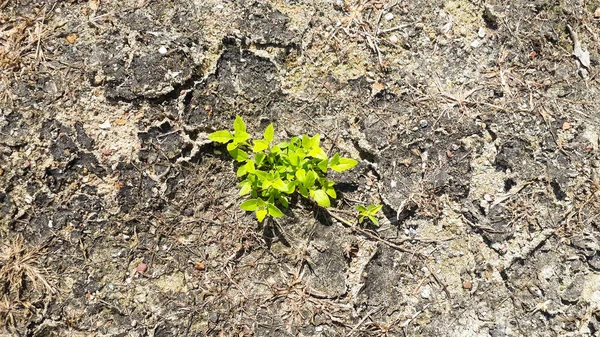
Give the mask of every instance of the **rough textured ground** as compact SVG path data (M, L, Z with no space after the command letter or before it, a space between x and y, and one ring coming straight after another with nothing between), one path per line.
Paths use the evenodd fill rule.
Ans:
M9 0L0 4L0 336L19 336L592 336L600 332L600 77L600 1L524 0L387 1L343 0L320 1L114 0L67 1ZM281 221L262 225L239 209L234 163L206 135L217 129L230 128L235 114L243 116L254 135L273 122L278 140L303 133L325 135L324 146L361 161L353 171L335 176L341 196L329 213L300 200ZM349 227L334 217L355 221L354 204L383 203L382 226Z

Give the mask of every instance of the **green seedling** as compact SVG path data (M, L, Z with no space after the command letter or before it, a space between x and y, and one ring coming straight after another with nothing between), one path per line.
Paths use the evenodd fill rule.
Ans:
M377 217L375 215L381 210L383 206L381 205L374 205L372 204L367 206L361 205L356 205L355 207L356 209L359 213L359 223L363 222L365 218L367 218L373 222L376 226L379 226L379 222Z
M274 128L271 123L265 130L262 139L253 140L246 130L245 124L242 118L237 116L234 122L234 131L220 130L210 134L208 138L214 142L226 144L228 152L240 165L237 171L237 177L243 180L239 183L240 189L239 195L250 197L239 206L244 210L255 212L258 221L263 221L267 215L275 218L282 217L283 213L278 206L288 208L290 195L298 193L303 197L314 201L321 206L329 207L331 203L331 198L337 198L334 186L335 182L327 178L327 173L329 169L340 172L353 168L358 163L355 159L340 157L337 153L330 158L320 146L320 135L292 137L289 141L274 144Z

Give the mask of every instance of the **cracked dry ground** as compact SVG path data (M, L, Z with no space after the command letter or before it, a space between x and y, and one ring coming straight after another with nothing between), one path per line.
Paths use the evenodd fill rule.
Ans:
M599 69L600 1L432 1L302 0L294 1L138 0L76 1L8 0L0 3L0 336L592 336L600 331L600 167L598 141L600 128ZM324 135L324 147L361 161L355 169L334 176L340 196L329 212L298 199L277 224L263 225L239 209L234 163L206 138L211 131L230 127L235 115L243 116L255 136L273 122L277 140L304 133ZM343 225L336 216L355 221L353 207L358 203L382 203L381 227Z

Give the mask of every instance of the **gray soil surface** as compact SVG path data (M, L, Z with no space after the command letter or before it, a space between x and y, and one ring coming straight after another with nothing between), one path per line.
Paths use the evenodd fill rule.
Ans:
M210 0L0 0L0 336L494 336L594 336L600 334L600 8L600 1L528 0L458 0L452 1L300 0L232 1ZM235 115L241 115L255 136L273 122L279 141L298 134L322 134L324 149L360 160L353 170L331 176L337 181L338 198L328 211L303 200L295 200L282 218L262 224L240 209L235 165L222 146L207 140L209 132L231 128ZM355 204L384 204L380 227L356 221Z

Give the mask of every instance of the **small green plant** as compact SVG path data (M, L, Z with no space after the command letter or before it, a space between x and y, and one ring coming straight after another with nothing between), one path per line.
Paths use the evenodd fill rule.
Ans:
M320 146L320 135L292 137L289 141L272 145L274 138L274 128L271 123L265 130L262 139L252 140L241 117L237 116L235 120L233 133L227 130L219 130L209 135L209 139L218 143L227 144L227 149L229 153L240 165L237 171L237 177L244 179L239 183L241 196L250 195L250 199L243 202L240 207L245 211L255 211L258 221L262 221L268 215L276 218L283 216L283 212L279 209L278 205L288 208L290 195L296 192L324 207L330 207L330 198L336 198L336 193L334 187L335 182L327 178L328 169L340 172L350 169L357 165L357 160L341 157L337 153L330 158Z
M381 210L383 206L381 205L374 205L372 204L367 206L361 205L356 205L355 207L356 209L359 213L359 223L362 223L366 217L367 218L369 219L377 226L379 226L379 222L377 217L375 215Z

